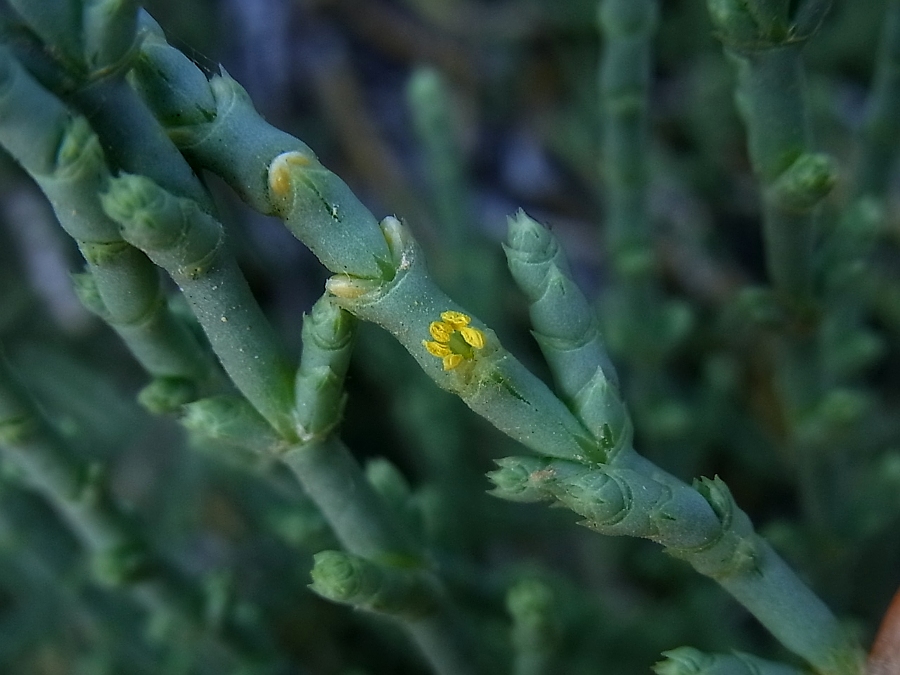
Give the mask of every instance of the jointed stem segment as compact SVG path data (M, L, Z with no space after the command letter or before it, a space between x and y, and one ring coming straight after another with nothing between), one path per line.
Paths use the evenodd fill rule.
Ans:
M173 385L170 408L202 395L212 380L208 357L169 311L151 260L170 274L186 297L223 367L241 394L204 398L188 407L188 424L286 463L321 510L345 551L324 551L315 558L313 589L328 598L400 620L437 673L456 675L480 672L470 639L425 548L381 498L337 435L356 317L378 324L396 338L435 382L538 456L505 458L492 476L496 495L518 501L552 501L580 514L599 533L649 538L723 586L784 644L824 675L859 675L859 651L830 612L756 533L719 478L688 486L634 452L631 421L592 309L573 281L556 240L522 212L511 223L507 254L511 272L529 300L532 323L558 389L556 394L504 348L496 334L437 288L408 229L397 218L376 219L338 176L326 169L304 143L264 122L239 84L223 73L208 80L187 58L169 46L157 25L127 1L109 8L103 3L50 4L43 14L23 0L13 2L36 36L54 49L43 56L79 87L57 76L55 95L41 88L6 50L0 52L0 139L48 193L66 230L75 238L89 265L79 284L85 303L115 326L150 374ZM785 400L793 429L822 399L812 256L816 207L835 182L832 160L812 151L803 98L800 44L814 31L828 3L821 0L707 0L717 30L738 69L738 103L747 123L751 161L761 186L769 274L778 299L790 317L791 332L784 341ZM607 46L601 76L604 119L604 160L613 266L624 288L631 337L651 347L662 324L647 203L650 40L659 9L655 0L603 0L599 11ZM304 324L302 359L295 373L241 274L193 165L216 172L259 212L280 217L334 275ZM77 488L72 468L59 459L53 431L19 397L0 364L0 444L7 444L38 487L52 497L94 549L122 549L128 542L105 496L97 513L59 497ZM786 675L794 670L740 655L713 658L682 650L668 653L660 674L687 668ZM532 586L524 603L510 602L519 642L553 621L549 595ZM534 649L516 665L520 672L549 671L548 649ZM461 215L444 200L444 219L458 222ZM58 29L85 23L84 35ZM72 112L58 97L91 116L88 120ZM116 74L132 65L129 83Z

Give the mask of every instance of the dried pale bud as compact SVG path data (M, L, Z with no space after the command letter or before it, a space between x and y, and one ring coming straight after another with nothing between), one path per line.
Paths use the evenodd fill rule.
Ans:
M290 151L276 157L269 166L268 177L268 184L273 193L280 197L286 197L290 193L292 182L292 167L309 167L318 163L315 159L304 153L296 151Z
M337 298L346 299L355 299L360 297L377 289L380 285L376 282L368 279L363 279L346 275L334 275L327 280L325 285L326 291Z

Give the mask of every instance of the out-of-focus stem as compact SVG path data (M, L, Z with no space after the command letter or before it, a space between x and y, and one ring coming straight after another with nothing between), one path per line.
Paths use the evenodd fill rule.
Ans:
M862 147L857 170L855 191L858 196L870 195L879 198L884 196L900 146L900 117L897 113L900 108L900 0L890 0L886 10L879 54L867 112L861 135Z

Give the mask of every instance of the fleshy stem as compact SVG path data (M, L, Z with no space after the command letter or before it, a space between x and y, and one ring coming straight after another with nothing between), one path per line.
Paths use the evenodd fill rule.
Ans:
M900 0L890 0L886 8L880 49L871 94L861 135L862 145L856 175L855 193L858 197L869 195L880 199L884 197L900 145L897 140L900 133L900 117L895 113L900 107Z
M148 169L176 191L172 194L150 178L125 174L112 180L96 137L82 118L73 121L66 107L34 81L7 51L0 53L3 93L0 121L3 143L36 178L53 202L65 228L79 242L89 264L91 279L82 279L78 287L88 306L119 328L142 363L154 375L198 381L209 370L208 362L183 328L171 321L160 290L151 288L160 281L139 248L179 283L227 373L246 397L274 427L287 434L291 430L286 417L293 402L289 370L281 346L225 244L221 225L205 210L210 200L204 189L199 197L190 180L178 177L194 173L131 88L121 82L108 85L128 89L123 99L143 108L149 127L157 129L169 145L153 150L121 144L128 155L124 164L144 169L140 159L146 159ZM103 127L117 126L114 136L129 136L129 125L140 119L125 114L104 120ZM179 404L196 397L190 390L170 403ZM97 192L106 192L101 203ZM135 338L134 323L140 331Z
M789 318L777 367L791 443L798 464L800 491L808 518L819 531L828 531L831 479L816 446L799 438L798 432L803 419L813 414L822 397L824 375L819 348L820 320L814 288L814 244L817 222L817 206L835 184L837 169L831 157L812 151L811 131L807 112L801 53L805 41L816 32L829 4L829 0L805 0L789 11L794 4L777 0L708 0L707 5L718 35L737 70L736 103L747 128L749 156L762 193L763 230L768 274L776 299L784 307Z
M601 62L600 77L601 106L603 115L602 174L605 180L607 203L605 223L607 244L613 267L624 294L622 304L633 312L648 312L658 307L658 296L654 281L654 258L647 205L648 165L648 96L651 68L651 40L657 20L658 8L655 0L603 0L599 6L599 18L604 40L604 51ZM642 324L642 316L628 317L635 327L628 334L647 334L636 327Z
M361 318L375 322L393 334L438 385L460 395L464 402L507 434L536 451L563 457L598 455L602 453L586 431L551 391L500 345L492 331L484 328L488 345L468 367L445 371L438 360L422 346L429 339L428 326L447 311L466 313L443 293L427 274L419 249L403 225L390 217L380 224L342 181L320 164L307 145L266 123L255 110L247 94L227 73L202 82L188 74L198 68L168 44L147 18L148 35L134 79L140 90L155 93L161 89L160 80L185 84L186 89L169 89L166 96L147 97L159 120L182 120L192 108L194 97L203 102L212 96L218 105L215 119L188 124L176 123L169 127L170 134L190 160L221 175L244 199L261 212L281 217L290 231L313 251L324 265L336 274L327 286L343 306ZM482 324L473 319L472 327L482 331Z
M295 403L290 414L291 434L278 434L243 401L220 396L188 405L188 424L193 431L226 442L231 442L286 464L324 517L344 551L322 551L314 557L311 589L330 600L380 614L398 621L413 639L436 673L446 674L479 672L471 663L478 660L471 639L444 592L441 583L424 552L374 487L337 433L344 407L344 380L353 347L356 319L328 296L321 298L304 318L302 334L303 349L294 384Z
M828 298L829 315L827 329L846 345L855 345L842 373L854 375L883 353L884 347L866 328L867 310L874 310L885 317L882 306L890 306L892 293L887 289L892 283L871 259L876 243L886 233L887 191L900 148L900 120L896 113L900 100L900 0L891 0L885 9L884 24L864 121L858 135L860 149L853 180L851 199L841 216L838 225L825 241L823 272ZM861 295L867 302L860 302Z
M365 570L364 579L390 579L390 589L403 589L423 581L430 601L411 618L405 603L421 594L395 596L375 587L376 602L360 599L359 604L400 617L437 672L447 675L472 673L472 652L432 570L425 566L420 553L397 527L350 454L332 433L340 418L342 381L349 355L349 316L329 301L323 301L306 326L304 357L294 391L281 349L224 242L222 227L207 210L208 196L192 192L189 181L180 180L176 165L188 166L178 152L161 147L148 155L149 178L139 153L125 140L133 115L104 115L98 123L123 153L116 155L117 168L132 168L140 174L123 173L111 179L97 149L92 193L102 192L100 202L90 204L90 212L106 230L109 240L133 251L122 239L143 251L178 283L231 379L278 435L262 433L266 445L298 473L339 537L360 564L342 568ZM340 180L322 168L304 145L269 126L265 141L280 144L279 151L265 157L262 172L241 186L253 188L261 176L270 213L280 209L269 200L269 189L276 198L285 197L291 186L289 175L269 177L267 170L271 157L286 149L292 149L281 168L289 172L292 167L311 171L313 178L305 183L303 218L296 218L295 225L328 241L336 238L358 254L351 266L337 269L379 279L389 273L390 251L377 223ZM118 80L74 92L72 99L91 109L94 95L113 99L112 109L137 102L132 91L119 90ZM59 134L43 133L35 137L50 140L29 150L52 169ZM261 425L253 413L242 407L242 423L236 424L238 435ZM261 165L256 161L237 167L229 158L224 165L245 180ZM369 237L359 240L352 224L365 215L370 221ZM185 121L209 122L213 116L204 114L202 106L193 105ZM223 406L207 405L200 410L201 424L208 423ZM13 132L21 132L24 107L12 108ZM220 78L220 95L247 94L230 86L229 78ZM48 94L44 95L60 118L68 117L67 111ZM36 118L59 122L45 110L36 108ZM97 142L83 121L78 122L83 137ZM201 73L209 102L219 104ZM56 79L57 94L65 94L65 78ZM20 143L28 134L11 133L12 144ZM330 329L341 334L324 347ZM242 136L246 130L238 125L226 130ZM72 208L68 200L60 199L60 208ZM319 220L306 218L311 208ZM28 17L36 22L52 16ZM318 251L327 253L326 243Z
M389 251L375 219L344 182L322 166L309 148L299 140L265 122L256 112L246 91L225 72L209 80L188 58L167 44L161 30L147 14L141 14L142 48L131 77L135 86L178 147L188 158L220 175L251 206L262 213L281 217L293 234L304 241L328 269L358 277L379 278L388 273ZM300 185L291 186L292 172L300 174ZM278 155L281 159L276 167L269 166Z
M175 150L174 145L132 88L125 81L124 76L138 52L139 36L137 31L139 3L134 0L100 0L54 3L13 0L16 9L36 38L36 45L13 40L10 45L31 72L41 79L42 84L87 117L100 138L107 160L114 169L146 175L173 193L196 201L209 211L213 208L210 196L192 169Z
M118 223L126 240L146 253L156 264L165 269L180 287L224 368L238 388L275 429L289 436L291 428L288 416L294 398L290 389L290 368L277 336L257 303L233 256L228 249L221 224L203 210L192 200L176 197L146 177L124 174L110 180L108 190L100 197L105 213Z
M318 301L303 321L303 351L295 382L296 403L293 414L293 421L299 440L280 457L293 471L304 488L322 510L342 545L353 554L374 560L404 559L413 564L422 554L392 520L384 503L372 489L360 467L335 432L340 422L344 397L343 384L353 346L355 319L326 296ZM355 495L353 500L347 500L347 493Z
M32 176L48 197L63 228L77 243L87 263L87 273L76 278L76 289L85 305L104 319L115 329L144 368L153 376L171 384L183 383L184 395L180 403L197 395L210 381L213 370L210 360L181 321L169 311L157 269L143 254L123 240L116 224L103 213L96 195L106 186L110 174L97 138L83 118L75 116L57 99L35 82L6 49L0 49L0 141Z
M193 162L218 172L258 210L283 217L290 229L336 274L326 285L335 302L363 319L380 324L395 336L439 385L457 394L473 409L503 431L539 454L574 460L577 466L600 470L609 450L601 424L595 437L553 393L502 348L494 333L449 300L434 284L425 270L421 255L408 230L395 218L386 218L379 224L336 176L323 167L303 143L267 125L254 110L244 90L227 75L215 77L206 85L186 73L195 66L166 45L160 34L154 33L135 78L137 86L146 91L160 91L157 81L191 83L199 90L170 89L168 95L147 98L160 120L178 120L190 110L193 95L202 100L212 94L218 104L215 120L170 126L170 133ZM738 582L728 589L752 610L780 639L830 674L852 672L841 664L854 660L856 654L832 615L773 553L760 545L766 560L778 573L745 589ZM676 481L631 452L634 459L619 469L672 491ZM683 486L693 503L710 510L710 500ZM352 559L339 560L338 578L356 566ZM359 574L381 579L383 571L360 567ZM609 400L599 395L596 405Z
M817 29L829 0L808 0L800 4L793 17L788 16L788 2L767 3L780 6L774 10L761 0L708 0L709 10L719 37L737 69L737 106L746 123L750 158L763 195L763 214L767 264L770 280L781 300L790 310L802 316L814 307L812 259L816 204L828 194L836 179L836 168L828 156L813 152L810 126L807 111L801 53L804 43Z
M508 220L508 240L504 248L511 274L528 301L533 334L550 369L560 398L586 428L602 451L602 464L611 466L626 467L649 475L660 481L682 486L682 482L637 453L633 447L633 424L618 385L617 373L607 353L595 311L573 280L560 243L547 228L521 211Z
M886 5L880 45L863 124L858 133L860 151L852 178L851 193L837 223L824 239L821 256L824 313L822 325L822 359L826 364L833 394L856 395L861 401L868 397L861 387L860 374L884 354L886 349L883 338L871 329L869 319L885 299L884 284L890 278L872 258L878 242L887 232L888 185L900 146L897 140L900 124L897 112L900 107L900 1L892 0ZM846 539L852 539L857 533L854 524L844 511L833 510L828 514L833 523L832 531ZM834 481L829 500L833 505L851 500L842 481ZM846 442L838 441L829 448L829 455L839 458L848 454ZM860 407L856 419L867 425L862 416L873 411L869 402ZM821 420L827 430L831 419L823 414ZM839 560L835 560L834 569L844 568Z
M304 321L302 356L295 383L296 401L294 420L299 441L280 455L330 524L346 552L328 551L316 555L312 588L329 599L391 616L403 625L437 673L448 675L474 672L472 663L478 660L463 625L443 593L440 580L428 564L421 549L404 530L383 499L373 489L359 465L335 432L343 409L343 384L352 351L355 319L327 295L318 301Z
M804 658L824 675L861 675L862 653L828 608L803 583L769 545L755 533L747 515L738 508L724 483L718 479L702 479L693 486L656 479L644 472L625 468L586 465L570 461L529 457L509 457L499 461L500 469L488 475L496 486L494 495L514 501L527 502L547 501L567 507L585 518L584 525L605 535L622 535L647 538L662 545L667 553L692 565L699 572L713 579L740 602L787 648Z
M599 4L599 26L604 45L599 70L599 84L602 136L600 173L603 183L606 256L615 282L601 297L602 322L612 350L628 369L623 384L632 402L632 410L648 436L652 437L661 408L682 408L673 394L671 381L661 375L661 365L691 326L691 315L686 304L668 299L661 286L649 206L650 168L650 88L653 58L653 40L658 22L659 0L602 0Z
M520 210L515 217L508 219L508 242L504 247L510 271L517 284L529 301L529 312L534 336L553 374L559 396L597 438L603 434L603 424L607 425L611 454L614 446L626 446L631 442L630 423L618 387L618 375L608 355L593 308L572 279L568 264L557 240L549 231Z
M462 154L455 137L451 112L453 108L447 84L439 72L430 68L420 68L413 73L407 87L407 97L418 137L422 146L427 169L426 173L437 219L441 229L441 248L448 247L454 257L461 256L470 218L466 199L467 191Z
M0 451L4 459L21 471L23 481L50 503L89 553L94 579L102 585L126 588L138 603L151 612L161 611L177 617L197 634L204 632L203 603L195 594L189 581L155 552L139 532L138 524L114 501L106 475L94 471L76 456L56 430L45 418L15 376L4 356L0 353ZM226 621L225 636L233 651L246 653L260 648L259 638Z
M732 654L707 654L690 647L680 647L663 653L665 660L653 665L653 671L658 675L801 675L801 671L786 665L764 660L746 653L736 652Z
M503 330L502 294L506 271L497 259L495 247L480 232L472 207L466 154L458 122L457 81L431 66L421 66L414 70L407 83L406 98L420 153L430 215L437 229L418 227L419 241L425 250L433 277L451 297L465 298L472 312L491 320L496 330ZM483 476L474 459L479 450L467 441L474 421L462 414L457 401L425 394L432 384L418 377L406 377L396 373L404 385L397 398L396 415L417 447L427 449L420 456L428 475L442 478L433 482L433 499L442 503L441 512L455 515L443 519L435 531L448 542L470 546L478 536L470 524L484 522L479 513L485 506L481 499L472 499L472 492L481 490ZM471 288L479 288L479 293L471 293ZM437 419L444 421L440 426L434 424ZM389 372L397 372L391 363Z
M549 585L537 579L525 579L520 581L510 588L506 597L506 605L513 622L511 635L514 652L513 675L549 675L558 667L556 655L561 643L561 628L557 601Z
M829 611L754 531L748 518L738 509L721 480L703 481L691 487L662 471L633 451L630 423L621 395L610 378L614 373L602 346L592 310L570 277L554 235L521 212L511 221L507 254L512 275L529 299L534 331L561 393L576 415L606 449L607 461L599 466L526 458L507 458L499 462L502 468L489 476L497 486L494 495L517 501L554 501L588 518L585 524L603 534L647 537L663 545L667 553L690 562L699 572L713 578L762 622L782 643L828 672L851 672L859 654Z

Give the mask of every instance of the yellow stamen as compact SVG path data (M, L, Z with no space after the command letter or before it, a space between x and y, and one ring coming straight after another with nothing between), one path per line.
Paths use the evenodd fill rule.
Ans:
M485 338L483 332L476 328L466 326L459 329L459 332L467 344L477 349L482 349L485 344Z
M441 313L441 319L448 324L454 329L459 329L469 324L471 320L469 316L463 313L454 311L446 311Z
M422 342L428 352L434 356L441 358L449 356L454 353L447 345L436 342L424 341Z
M461 355L453 353L442 358L443 370L448 371L454 369L462 363L463 359Z
M434 321L429 326L429 331L432 337L438 342L445 343L449 342L451 334L453 333L453 327L449 324L442 321Z
M422 343L428 353L442 359L443 370L448 371L461 365L464 361L473 359L475 355L473 350L485 348L486 340L485 334L480 329L469 326L472 318L461 312L449 310L441 313L441 320L429 323L429 332L434 341L423 340Z

